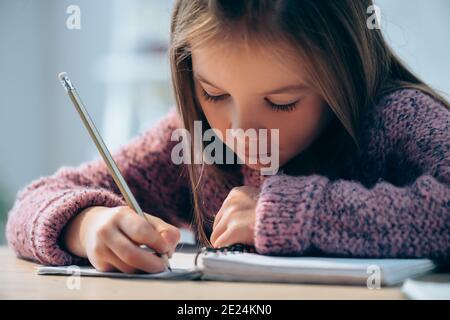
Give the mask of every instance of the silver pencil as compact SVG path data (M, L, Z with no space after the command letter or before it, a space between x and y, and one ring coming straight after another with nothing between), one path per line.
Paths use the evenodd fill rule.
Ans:
M87 111L69 77L65 72L61 72L58 76L61 83L65 89L76 109L102 157L105 162L112 177L126 201L129 207L133 209L138 214L141 216L150 224L131 191L128 185L122 175L114 160ZM171 271L169 260L167 254L159 254L164 259L168 269ZM139 246L151 252L155 252L154 250L144 245Z

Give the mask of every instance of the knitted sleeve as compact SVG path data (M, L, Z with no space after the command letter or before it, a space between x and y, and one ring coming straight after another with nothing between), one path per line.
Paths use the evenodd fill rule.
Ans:
M396 185L382 179L369 188L357 181L341 180L331 181L322 175L300 176L279 175L270 177L264 182L256 210L255 242L258 252L266 254L303 254L313 251L336 256L368 257L429 258L448 261L450 256L450 111L430 96L415 90L404 90L384 100L374 121L369 150L378 154L381 163L388 153L395 153L397 161L396 175L410 175L404 185Z
M36 180L19 192L15 203L8 216L7 229L7 238L9 245L19 256L45 264L62 265L87 262L86 260L75 256L66 251L59 241L60 234L67 222L85 208L93 206L103 206L110 207L126 205L103 160L99 158L76 167L62 167L54 175ZM172 147L171 134L179 125L179 120L176 112L173 108L164 118L160 119L156 125L137 137L114 153L113 157L136 198L143 210L178 226L187 223L190 214L188 181L182 170L182 166L173 164L170 157Z

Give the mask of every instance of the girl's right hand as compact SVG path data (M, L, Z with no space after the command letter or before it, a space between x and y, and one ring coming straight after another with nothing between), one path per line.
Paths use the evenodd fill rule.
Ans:
M171 257L180 239L180 233L179 229L154 216L146 214L148 222L127 206L113 208L101 207L89 207L76 216L66 227L63 233L63 240L66 247L71 253L81 257L87 257L93 266L100 271L120 271L126 273L135 273L141 271L152 273L164 271L166 266L164 260L160 257L139 247L142 243L159 253L165 253Z

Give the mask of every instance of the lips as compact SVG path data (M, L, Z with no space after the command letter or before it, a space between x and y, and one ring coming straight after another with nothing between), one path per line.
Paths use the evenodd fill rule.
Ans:
M247 149L246 148L243 152L243 156L244 155L248 157L254 158L258 157L262 157L266 156L271 153L266 152L264 153L249 153L251 152ZM252 150L253 152L255 151L253 150Z
M246 156L250 158L255 158L270 157L270 154L266 153L262 154L251 154L245 153Z
M257 158L270 157L271 155L272 154L268 151L263 153L250 153L250 149L252 149L252 151L259 149L259 147L258 142L253 142L254 144L252 148L249 147L249 144L245 144L241 143L238 142L238 145L234 147L236 147L236 152L243 156L244 157L253 158ZM264 148L267 149L269 148Z

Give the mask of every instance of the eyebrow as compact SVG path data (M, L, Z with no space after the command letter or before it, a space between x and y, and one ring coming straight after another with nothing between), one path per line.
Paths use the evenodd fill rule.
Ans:
M198 80L207 84L216 88L219 88L220 90L220 87L215 85L197 73L194 72L194 77L198 79Z
M307 89L308 88L304 85L300 84L297 84L293 85L287 85L268 92L263 93L263 95L269 95L283 93L288 92L299 91ZM220 88L209 81L202 76L197 73L194 72L194 77L198 79L198 80L216 88Z

